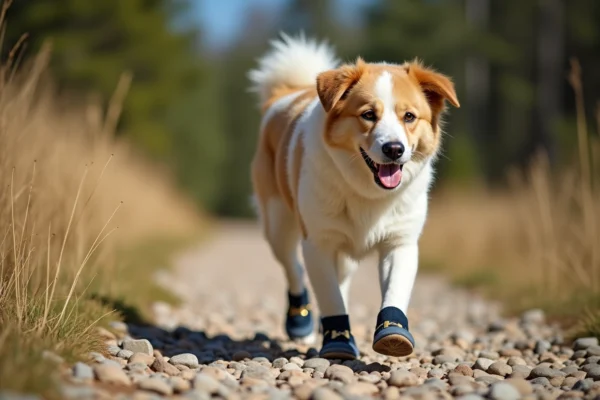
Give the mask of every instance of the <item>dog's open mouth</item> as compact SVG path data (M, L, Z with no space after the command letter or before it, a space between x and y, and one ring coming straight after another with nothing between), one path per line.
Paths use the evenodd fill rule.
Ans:
M403 165L394 163L380 164L377 163L370 158L362 148L359 149L365 162L370 169L374 176L374 179L377 184L384 189L389 190L398 187L401 182Z

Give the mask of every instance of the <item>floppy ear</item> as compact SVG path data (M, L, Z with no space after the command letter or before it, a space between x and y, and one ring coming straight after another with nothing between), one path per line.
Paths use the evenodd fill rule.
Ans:
M320 73L317 77L317 90L319 98L326 112L329 112L335 105L358 81L361 77L364 71L364 62L360 57L354 65L344 65L336 69L330 70Z
M459 108L460 106L455 90L454 85L450 78L429 68L424 67L416 61L409 63L405 66L407 73L417 81L421 87L429 103L433 113L436 116L444 109L444 100L448 101L454 106Z

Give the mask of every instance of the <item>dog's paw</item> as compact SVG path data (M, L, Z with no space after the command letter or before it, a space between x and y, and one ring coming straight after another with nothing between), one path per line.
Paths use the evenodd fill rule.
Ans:
M288 309L286 315L286 321L285 326L286 332L290 340L294 341L309 342L314 341L314 328L313 315L307 290L305 289L301 295L294 295L288 292Z
M408 320L405 314L399 309L395 307L386 307L379 312L374 337L372 349L378 353L389 356L401 357L410 355L413 351L415 344L414 339L408 329Z
M323 340L323 344L319 356L323 358L351 360L358 358L360 354L350 329L349 319L348 315L340 315L336 316L326 317L322 318Z

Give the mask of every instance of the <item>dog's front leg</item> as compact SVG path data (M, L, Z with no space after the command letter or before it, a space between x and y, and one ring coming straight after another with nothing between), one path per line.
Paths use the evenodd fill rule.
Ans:
M353 359L359 357L359 352L351 332L349 317L338 279L339 262L343 260L335 251L328 251L316 246L309 240L302 241L302 247L305 264L319 307L321 315L321 323L323 331L323 345L319 355L324 358L347 359Z
M377 318L376 329L374 334L373 349L379 353L392 356L405 356L412 353L414 346L414 340L409 331L408 320L406 315L418 268L418 243L410 243L391 248L384 248L380 250L379 268L382 299L381 309Z

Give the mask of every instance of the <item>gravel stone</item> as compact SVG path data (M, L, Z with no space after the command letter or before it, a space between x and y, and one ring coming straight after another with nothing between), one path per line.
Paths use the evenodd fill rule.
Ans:
M458 358L453 356L445 355L436 355L433 361L434 366L435 365L440 365L446 363L450 363L455 362Z
M482 383L486 385L490 385L497 382L501 380L501 378L497 376L487 375L488 376L483 376L475 378L475 381L478 382Z
M563 372L559 370L548 367L542 366L538 366L532 370L529 376L531 378L535 378L542 377L550 379L551 378L558 376L565 376L567 375Z
M121 368L113 365L107 364L95 364L93 368L96 378L103 383L128 386L132 383L129 378Z
M128 350L134 353L143 353L149 355L153 355L153 348L151 344L147 339L143 339L137 340L129 339L131 340L124 340L122 346L124 350Z
M590 378L596 381L600 380L600 365L597 365L593 366L587 370L587 378Z
M472 377L473 375L473 371L468 365L460 364L462 365L458 365L454 370L454 372L458 373L465 376Z
M326 387L320 387L315 389L312 395L312 400L342 400L343 398L338 394L334 391Z
M151 366L154 362L155 361L155 357L154 356L142 353L135 353L129 358L128 363L132 364L137 363L143 364L147 366Z
M500 382L492 384L489 396L491 399L498 400L517 400L521 398L521 395L517 389L512 385L508 383L503 382Z
M195 368L199 366L198 358L193 354L187 353L182 353L184 354L179 354L174 356L170 358L169 363L170 363L177 366L178 365L183 365L189 368Z
M552 346L550 342L546 340L538 340L535 345L534 352L537 354L542 354L550 350Z
M524 379L513 378L509 378L504 381L504 383L509 384L516 388L520 394L524 396L532 393L533 389L530 383Z
M497 361L492 364L491 364L487 370L488 373L495 375L503 376L503 377L508 375L512 373L512 368L508 365L502 361Z
M374 384L363 382L356 382L345 386L344 389L344 393L351 396L371 396L377 393L380 390Z
M435 368L431 370L430 370L428 374L428 377L431 378L440 378L444 376L445 375L445 371L439 368Z
M388 384L392 386L401 387L414 386L418 384L419 380L417 376L413 373L408 371L397 370L392 372L388 381Z
M541 385L547 387L547 386L551 386L549 379L545 377L536 377L538 378L531 379L530 382L533 385Z
M448 378L449 383L453 386L465 385L469 385L470 383L474 382L474 378L458 374L451 374Z
M158 393L159 395L169 396L173 394L173 389L165 380L157 378L148 378L138 383L138 388Z
M492 360L496 360L499 359L500 356L498 352L487 350L485 350L480 353L480 358L484 358Z
M483 358L481 357L476 360L474 366L473 364L473 369L479 369L477 370L487 371L487 369L495 362L492 360L487 358Z
M585 338L579 338L575 340L573 344L573 348L575 351L580 350L585 350L593 346L598 346L599 342L598 338L594 337L587 337Z
M93 370L90 366L86 364L81 362L78 362L73 366L73 370L72 370L74 378L78 380L85 381L92 381L94 378L94 374Z
M598 345L594 345L596 346L591 346L586 349L586 355L587 357L600 356L600 346Z
M121 350L117 353L117 357L128 360L131 356L135 353L129 350Z
M119 346L115 345L109 345L107 348L107 352L112 356L117 356L121 349Z
M302 368L296 364L294 363L289 363L285 365L284 365L282 369L282 370L287 371L302 371Z
M281 368L288 363L288 360L284 358L278 358L274 360L272 364L274 368Z
M251 365L243 371L241 377L244 378L250 378L265 381L269 383L274 383L274 378L272 374L270 369L264 366L260 365Z
M193 385L195 389L211 394L217 393L220 387L220 382L212 376L204 373L200 373L195 376Z
M582 379L575 383L572 388L574 390L581 391L587 393L591 388L594 382L592 379Z
M330 361L328 359L320 358L313 358L306 360L304 363L304 367L307 368L312 368L316 371L324 373L330 365Z
M522 365L516 365L512 367L512 372L510 375L511 378L528 378L531 373L532 368Z
M329 366L325 372L325 378L336 381L340 381L344 383L351 383L354 379L354 375L353 371L349 367L338 364Z
M527 362L520 357L515 356L508 358L507 364L512 367L516 366L517 365L526 366L527 364Z
M177 393L182 393L188 391L191 387L191 382L181 377L170 377L168 380L169 385L172 387L174 392Z

